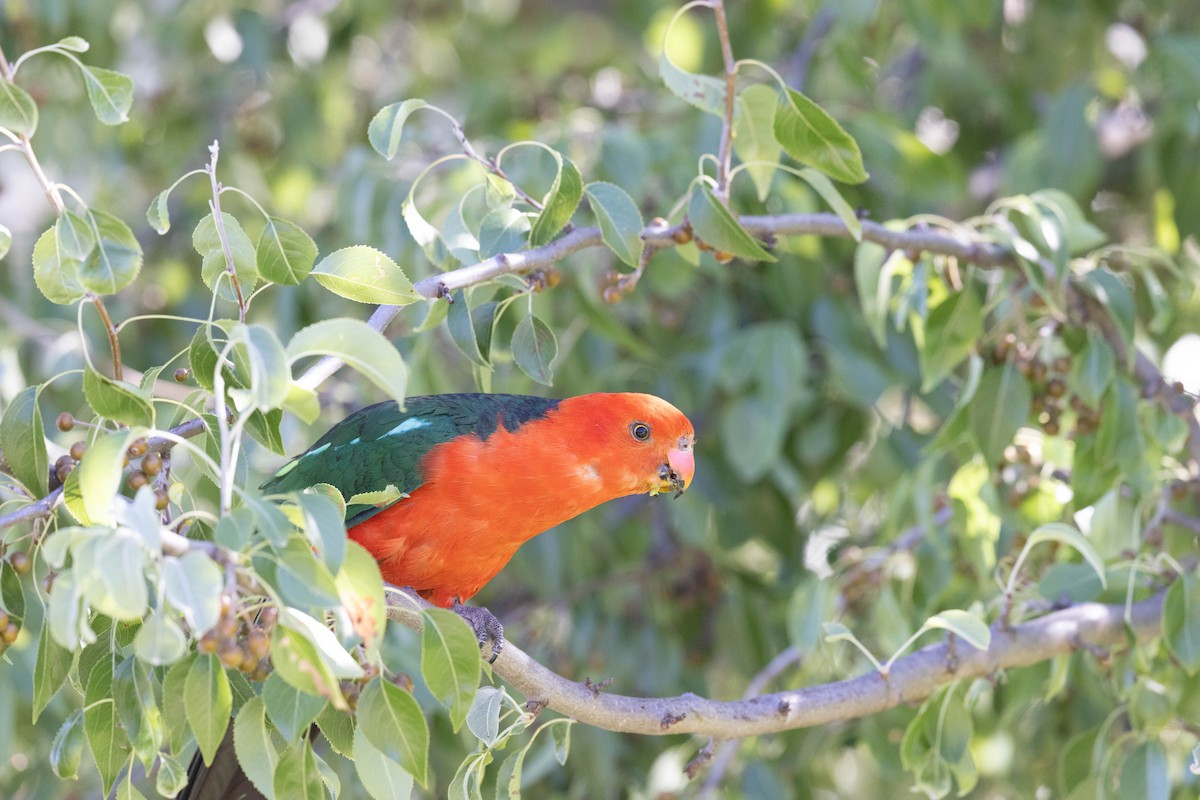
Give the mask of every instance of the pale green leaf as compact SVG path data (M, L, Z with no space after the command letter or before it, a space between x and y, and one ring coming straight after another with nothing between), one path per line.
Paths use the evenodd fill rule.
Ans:
M357 302L399 305L406 305L420 299L411 282L398 265L382 252L368 246L352 246L332 252L319 261L310 273L327 289L338 295Z

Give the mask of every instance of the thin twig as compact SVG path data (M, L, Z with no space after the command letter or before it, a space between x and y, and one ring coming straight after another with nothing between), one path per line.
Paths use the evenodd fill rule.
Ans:
M220 203L221 184L217 181L216 172L219 153L219 142L215 139L209 148L211 159L205 170L209 175L212 188L212 198L210 205L218 238L221 244L226 263L226 270L234 290L239 311L239 321L244 323L246 316L246 305L240 281L237 275L236 268L224 223Z
M65 206L56 184L50 181L46 175L33 149L28 135L21 133L17 135L21 151L39 183L46 193L49 202L56 216L61 216L65 211ZM12 66L7 60L0 48L0 78L7 82L13 82Z
M725 106L717 158L718 170L715 194L723 202L728 202L729 178L732 159L732 145L735 108L737 65L733 56L724 4L724 0L711 0L711 6L715 14L717 31L724 63L725 83Z
M123 380L122 361L117 329L113 324L101 297L97 295L91 295L90 299L96 308L104 326L109 341L113 362L113 371L114 379L118 381Z

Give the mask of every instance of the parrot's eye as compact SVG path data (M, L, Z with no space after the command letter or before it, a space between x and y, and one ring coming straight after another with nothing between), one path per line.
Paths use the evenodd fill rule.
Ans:
M652 434L649 426L642 422L635 422L630 425L630 433L636 440L644 442L648 440Z

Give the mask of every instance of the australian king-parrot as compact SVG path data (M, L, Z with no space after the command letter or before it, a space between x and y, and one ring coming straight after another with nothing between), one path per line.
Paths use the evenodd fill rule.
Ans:
M454 607L472 624L481 641L492 638L494 660L502 644L500 625L486 609L461 606L498 573L523 542L606 501L633 494L682 493L691 482L694 470L694 427L677 408L655 396L632 393L596 393L559 400L506 394L449 394L408 398L403 411L394 401L363 408L328 430L311 448L283 466L262 487L269 493L292 491L323 482L336 486L346 498L393 486L405 495L385 505L349 505L346 520L349 536L378 559L384 579L397 587L410 587L436 606Z

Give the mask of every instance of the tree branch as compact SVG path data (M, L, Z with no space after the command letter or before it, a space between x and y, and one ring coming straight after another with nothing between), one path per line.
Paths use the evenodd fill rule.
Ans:
M774 693L740 701L716 701L690 694L661 698L641 698L600 692L550 671L511 642L506 642L492 669L527 698L588 725L614 731L650 735L686 733L735 738L766 734L859 718L924 699L940 687L955 680L990 676L1003 669L1028 666L1082 649L1119 645L1126 641L1126 606L1082 603L1003 630L993 625L990 649L981 652L959 640L952 660L947 643L935 644L893 662L888 679L875 672L838 682ZM1128 607L1129 626L1140 641L1159 633L1164 591ZM389 600L389 616L406 626L420 631L422 618L410 598Z

